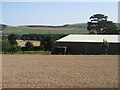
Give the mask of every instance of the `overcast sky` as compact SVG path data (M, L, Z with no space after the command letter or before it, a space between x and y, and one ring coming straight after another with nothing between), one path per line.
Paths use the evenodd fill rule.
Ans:
M2 2L2 23L4 23L8 25L25 25L32 24L49 25L59 25L68 24L81 23L85 23L89 21L89 17L92 15L97 14L103 14L107 16L108 16L108 20L115 21L113 22L118 22L118 2Z

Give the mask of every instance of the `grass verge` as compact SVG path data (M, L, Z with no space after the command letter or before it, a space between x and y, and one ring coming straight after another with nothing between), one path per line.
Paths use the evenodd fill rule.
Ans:
M13 54L43 54L41 55L47 54L51 54L51 52L49 51L21 51L19 52L13 52ZM12 54L12 52L0 52L0 54Z

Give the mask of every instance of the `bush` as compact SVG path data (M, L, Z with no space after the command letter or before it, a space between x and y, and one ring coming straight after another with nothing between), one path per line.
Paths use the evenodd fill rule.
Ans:
M97 32L95 31L90 31L89 34L97 34Z
M26 42L25 46L26 50L30 51L30 49L31 51L34 45L30 42Z
M11 46L10 50L12 53L13 55L13 52L17 52L17 47L18 46L14 45L12 46Z
M33 48L32 46L32 51L39 51L40 50L40 46L34 46Z
M17 50L18 52L23 50L21 49L22 47L21 46L17 46Z
M2 51L5 52L10 52L11 51L11 47L10 43L6 40L2 40Z
M45 50L47 51L51 51L53 48L55 44L55 37L53 35L49 34L43 36L41 41L41 45L44 46Z
M109 47L109 43L105 40L103 38L102 48L104 52L104 54L108 54L107 53Z
M16 39L13 40L11 39L15 37L12 37L16 35L12 34L11 34L7 37L2 37L2 52L6 52L4 53L8 52L12 52L13 53L14 52L21 51L21 47L19 46L17 46L17 44Z
M9 44L13 46L16 45L17 47L18 44L16 40L17 38L15 34L10 34L8 37L8 42L11 43Z

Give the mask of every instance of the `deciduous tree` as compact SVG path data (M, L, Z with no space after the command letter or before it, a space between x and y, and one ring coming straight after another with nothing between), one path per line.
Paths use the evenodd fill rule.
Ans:
M52 36L54 35L48 34L46 35L45 35L42 37L41 44L42 45L44 46L46 51L51 51L53 48L55 44L55 38Z

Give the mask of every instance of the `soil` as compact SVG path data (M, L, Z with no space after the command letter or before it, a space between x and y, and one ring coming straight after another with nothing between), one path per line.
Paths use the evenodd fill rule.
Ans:
M3 69L2 76L3 81L2 79L3 88L117 88L118 86L118 56L116 55L2 55L2 71Z

